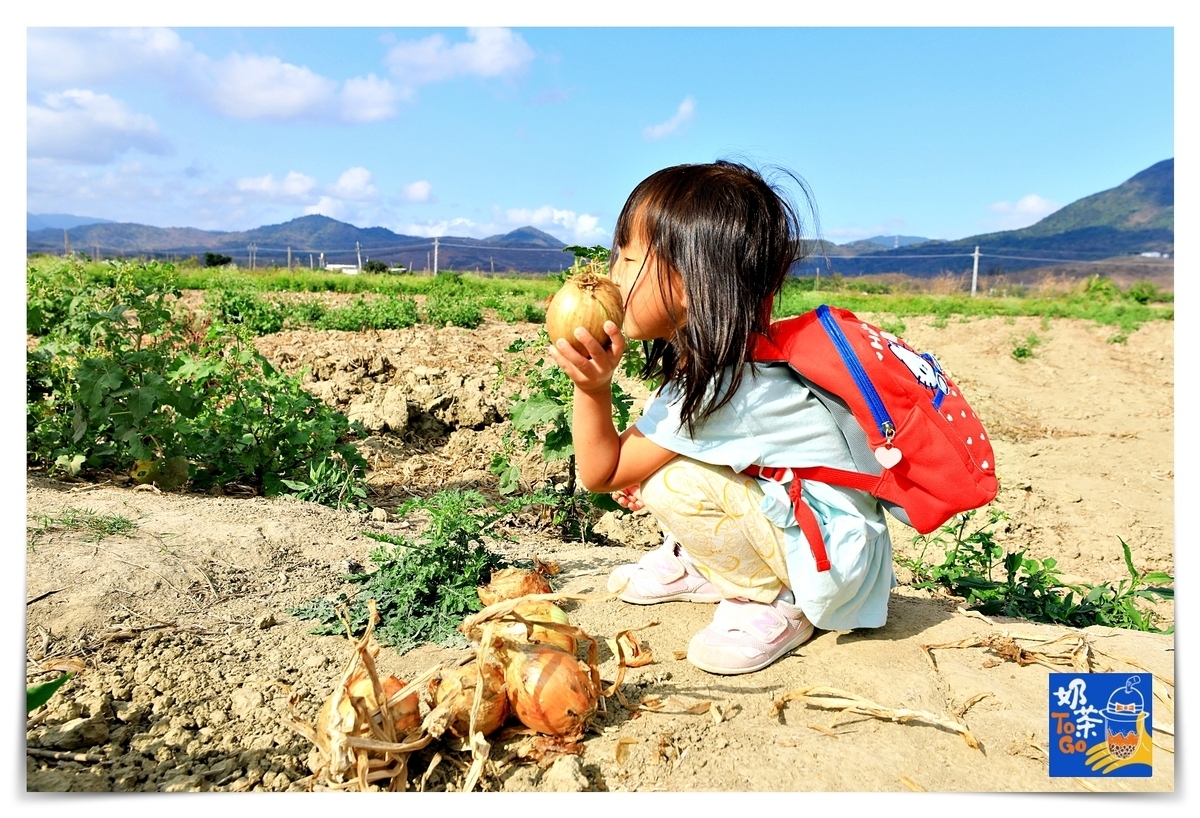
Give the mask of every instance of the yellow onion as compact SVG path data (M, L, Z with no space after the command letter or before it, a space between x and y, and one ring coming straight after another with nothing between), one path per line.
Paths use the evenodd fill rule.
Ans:
M577 640L570 634L549 628L533 625L531 634L526 625L518 621L500 624L495 631L497 635L509 641L522 642L537 642L554 646L574 655L577 648ZM516 604L513 612L532 622L551 622L564 625L570 624L567 614L560 608L548 601L528 600Z
M573 656L557 648L537 644L509 645L505 652L505 680L511 710L524 725L540 733L562 736L581 734L597 708L598 693L592 681L588 667Z
M556 344L559 338L566 339L581 355L589 356L588 350L574 336L576 328L583 327L602 345L608 346L609 340L604 328L605 320L612 320L618 327L622 326L624 318L623 302L618 286L608 277L590 272L585 272L571 276L551 299L546 311L546 329L552 343Z
M466 665L441 671L440 675L430 682L430 692L436 706L446 705L452 714L448 729L454 735L463 739L469 738L471 712L474 705L475 692L481 677L479 662L473 661ZM486 736L498 729L509 716L509 704L506 693L504 669L492 661L484 665L482 676L484 687L479 711L476 718L476 730Z
M383 713L376 699L372 682L369 676L360 669L344 688L334 691L324 702L318 714L316 728L318 735L330 737L334 731L345 734L370 735L370 728L358 718L351 698L363 698L365 707L377 726L383 726ZM388 711L397 735L401 737L420 726L419 700L415 691L397 701L392 699L404 686L404 682L393 675L386 675L378 678L388 705ZM334 716L334 700L338 713Z
M513 599L532 594L551 593L552 590L546 577L537 571L515 568L507 568L493 573L491 580L487 585L477 587L477 593L484 606L489 606L498 602Z

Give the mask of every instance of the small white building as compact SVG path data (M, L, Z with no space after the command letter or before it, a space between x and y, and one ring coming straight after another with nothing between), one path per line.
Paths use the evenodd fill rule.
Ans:
M357 275L360 271L357 264L326 264L324 269L331 272L339 272L350 275Z
M1141 252L1139 256L1146 258L1162 258L1167 257L1163 253L1155 251Z

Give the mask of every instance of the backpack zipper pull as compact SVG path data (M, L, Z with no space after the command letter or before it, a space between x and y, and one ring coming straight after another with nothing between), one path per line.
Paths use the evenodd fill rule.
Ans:
M892 446L892 441L895 435L895 427L889 419L881 424L881 429L885 435L885 440L883 445L874 449L874 455L877 461L886 469L892 468L899 463L902 458L902 451Z

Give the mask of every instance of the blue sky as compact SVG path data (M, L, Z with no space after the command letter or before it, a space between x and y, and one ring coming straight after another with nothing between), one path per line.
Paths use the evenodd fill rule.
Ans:
M606 243L626 194L644 176L665 165L729 158L788 167L806 180L815 198L822 235L838 243L885 233L951 239L1031 224L1063 204L1110 187L1174 153L1174 32L1168 27L1040 28L998 27L906 28L621 28L516 26L423 28L28 28L26 209L34 213L63 212L163 226L244 229L313 213L408 234L489 236L531 223L567 242Z

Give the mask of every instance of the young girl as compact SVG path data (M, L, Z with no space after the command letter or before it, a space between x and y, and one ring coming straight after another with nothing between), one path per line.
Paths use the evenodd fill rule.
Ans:
M609 588L632 604L683 601L718 603L712 623L691 638L686 658L696 666L714 674L741 674L763 669L809 639L815 628L842 630L885 625L889 590L894 584L889 534L879 502L864 492L804 480L801 492L820 523L831 568L819 572L811 550L792 513L787 484L741 474L748 467L854 466L846 442L828 411L785 367L750 364L752 338L768 330L773 300L804 247L795 209L756 172L737 163L674 166L654 173L634 188L617 220L610 273L627 304L623 328L607 321L602 340L580 328L574 333L591 355L580 355L563 339L549 352L574 382L573 440L580 482L592 492L609 492L627 510L649 509L666 533L664 545L635 564L618 567L609 579ZM644 341L648 360L642 375L663 379L637 423L619 436L612 422L611 379L625 348L627 338Z

